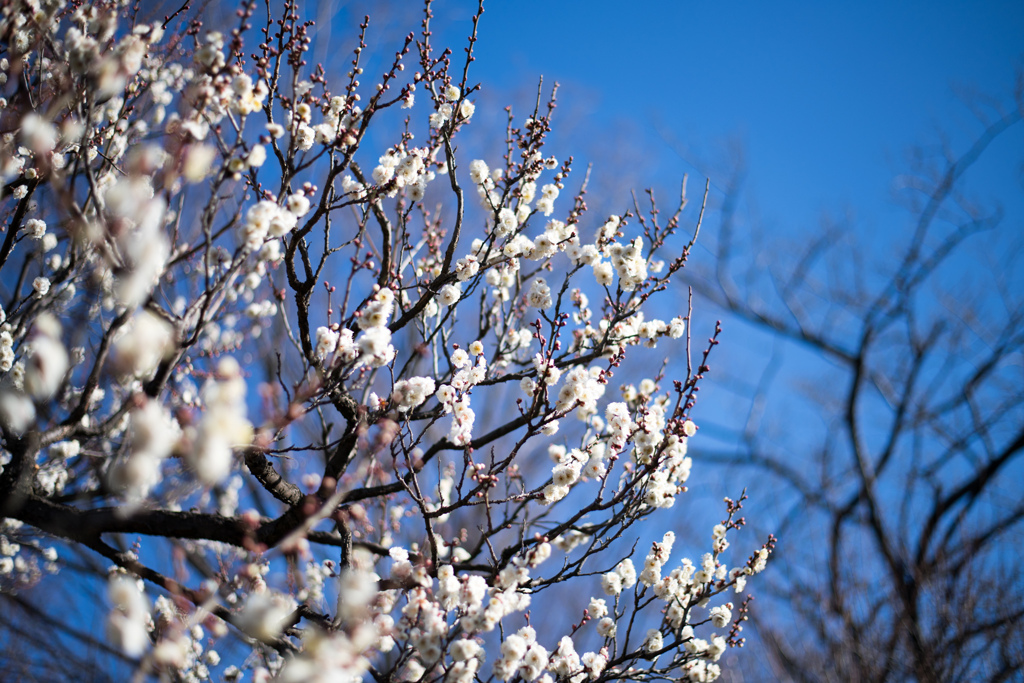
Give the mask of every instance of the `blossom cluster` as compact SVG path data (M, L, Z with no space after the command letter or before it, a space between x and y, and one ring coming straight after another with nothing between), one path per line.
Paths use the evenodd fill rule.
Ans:
M92 567L62 562L64 544L102 555L110 570L81 579L106 583L106 639L149 674L191 680L359 680L368 674L402 681L554 680L716 678L724 646L738 643L740 610L712 602L763 569L772 543L733 569L722 558L741 523L731 506L702 561L669 564L676 536L660 531L638 574L629 549L686 490L699 373L665 366L685 378L665 389L662 375L617 385L629 354L643 355L686 336L690 316L661 317L663 297L693 246L678 247L679 214L663 225L629 211L592 221L580 190L571 190L572 158L559 159L546 148L555 100L508 121L504 159L475 158L463 130L486 119L469 74L479 13L463 68L431 45L428 21L419 39L408 36L381 77L363 84L368 23L363 22L347 73L305 65L314 34L292 0L253 42L255 3L241 5L238 26L207 30L198 15L145 24L120 0L80 3L22 0L0 11L0 93L10 132L0 136L1 207L7 220L0 257L6 296L0 309L0 500L0 589L22 590L56 571L87 574ZM254 653L229 663L210 643L229 637ZM389 109L403 111L404 126L382 130ZM130 550L114 548L112 534L140 539ZM578 615L551 611L563 598ZM629 638L634 621L647 637Z

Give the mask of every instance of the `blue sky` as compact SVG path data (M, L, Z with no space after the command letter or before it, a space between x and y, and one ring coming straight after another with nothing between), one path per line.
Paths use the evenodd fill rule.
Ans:
M740 149L746 166L743 203L760 222L787 233L816 227L824 213L852 212L862 231L892 233L894 220L905 219L891 198L894 175L907 171L906 152L911 145L933 144L944 134L961 150L980 128L964 101L978 104L989 95L1010 104L1015 75L1024 61L1024 2L731 3L492 0L486 3L471 78L484 86L478 97L478 134L488 113L500 116L508 103L522 112L532 103L538 76L561 83L559 117L551 144L554 152L595 162L595 173L626 196L631 186L675 188L683 172L698 180L710 176L714 193L722 194ZM421 2L312 2L310 14L332 37L318 48L313 60L326 62L349 49L349 35L364 13L371 14L370 44L388 55L407 31L418 27ZM434 45L449 45L461 55L476 0L435 0ZM1014 202L1021 209L1022 176L1017 156L996 154L1001 171L976 183L982 197ZM1016 130L1014 144L1019 149L1024 136Z
M847 203L870 215L888 204L887 188L908 144L926 142L938 128L957 135L974 123L953 92L958 88L1006 98L1024 54L1024 3L845 3L547 2L527 1L488 3L483 20L475 75L493 90L533 83L538 74L561 81L565 103L579 96L591 104L591 124L599 129L621 119L633 120L646 135L626 142L656 152L668 136L681 143L683 155L660 155L653 175L690 173L714 175L714 156L723 139L736 138L745 150L752 197L767 216L790 221L816 220L821 210ZM435 9L440 20L466 11L468 2L438 2Z

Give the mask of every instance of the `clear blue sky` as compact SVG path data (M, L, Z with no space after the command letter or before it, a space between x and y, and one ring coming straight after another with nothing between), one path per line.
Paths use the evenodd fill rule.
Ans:
M1024 64L1024 2L801 2L613 2L609 0L489 0L486 4L472 77L484 86L477 115L513 104L525 109L540 77L561 83L561 122L552 143L556 149L596 163L596 173L625 179L624 193L633 184L673 187L683 172L724 185L735 142L743 152L747 168L744 196L760 217L787 230L816 225L822 213L850 208L869 226L895 215L890 194L893 176L908 169L904 155L911 144L934 143L940 130L962 146L979 127L962 102L965 92L1009 101L1017 68ZM312 2L307 10L332 37L313 59L326 61L349 48L351 30L365 12L371 15L370 38L388 55L404 33L417 27L422 4L412 0ZM476 0L434 0L435 45L451 45L461 55ZM1006 201L1007 189L998 185L989 195ZM1014 187L1020 195L1020 169Z
M670 138L682 145L683 157L665 155L650 176L698 170L714 176L713 162L722 140L736 137L745 149L753 198L768 217L814 221L821 210L845 203L859 207L888 202L887 188L895 171L903 171L902 156L908 145L932 140L938 128L957 135L974 123L953 92L958 87L1007 98L1018 66L1024 61L1024 2L882 2L832 3L535 1L487 2L475 74L491 91L532 84L538 74L561 81L567 109L579 97L598 131L626 119L637 125L615 141L656 153ZM451 0L435 3L439 21L464 13L475 3ZM466 32L466 22L452 22L450 35Z

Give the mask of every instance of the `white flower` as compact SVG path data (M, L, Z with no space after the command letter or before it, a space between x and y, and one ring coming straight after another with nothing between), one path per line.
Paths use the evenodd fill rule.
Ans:
M52 123L35 113L28 113L21 119L21 137L27 147L37 154L41 155L52 151L57 144L58 134Z
M485 161L477 159L471 162L469 166L470 174L470 178L473 183L479 185L489 178L489 170Z
M660 631L656 629L649 629L643 645L648 652L654 652L663 648L663 637Z
M361 311L357 323L360 329L368 329L374 327L382 327L387 325L388 321L394 310L394 294L390 288L384 288L377 291Z
M316 131L305 123L299 123L297 128L295 137L296 147L303 151L307 151L311 149L316 139Z
M599 678L603 672L607 664L607 658L603 653L587 652L581 658L581 663L586 670L589 678L593 680Z
M551 484L547 485L543 491L541 500L545 505L549 505L559 501L569 494L569 486L565 485L560 485L556 483Z
M498 220L495 229L496 234L501 237L511 234L519 225L519 221L514 211L508 207L504 207L498 211Z
M394 167L392 166L382 164L375 167L372 173L372 177L375 185L384 185L394 177Z
M638 236L634 241L625 245L616 243L611 245L610 250L611 262L618 273L620 280L620 287L625 291L632 291L646 279L648 274L646 262L642 255L643 239Z
M268 234L272 237L281 237L291 232L297 226L297 219L296 215L274 204L275 210L270 220L268 228Z
M40 296L45 296L49 292L51 281L45 277L38 277L33 280L33 290Z
M624 588L630 588L637 582L637 574L633 563L630 558L626 558L617 565L616 570L622 580L622 584Z
M729 624L732 618L732 614L730 608L726 605L721 605L711 609L709 613L712 622L716 627L721 628Z
M554 655L551 659L550 668L551 672L560 677L566 679L579 673L581 664L580 659L575 650L573 642L570 636L563 636L559 642L559 645Z
M147 623L149 618L147 602L139 586L140 580L134 579L124 574L113 574L108 582L108 596L113 608L107 618L107 638L119 649L131 657L141 657L149 643Z
M414 377L407 380L400 380L395 383L392 398L398 405L399 410L404 412L423 404L435 391L435 381L428 377Z
M237 361L230 357L225 357L218 363L216 376L209 379L202 389L202 396L207 409L195 430L193 446L185 452L185 460L203 485L212 486L224 480L231 471L233 462L233 448L250 445L253 437L253 426L246 418L246 386Z
M455 661L465 661L476 657L482 648L476 641L468 638L462 638L452 643L450 650L452 657Z
M31 399L20 392L11 390L3 387L0 391L0 424L7 430L14 434L19 435L24 433L35 419L36 415L35 407Z
M525 655L520 670L520 675L527 681L534 681L549 664L549 656L547 650L539 644L535 642L530 645Z
M451 306L457 302L461 296L461 289L459 283L454 283L443 286L438 295L438 302L445 306Z
M316 332L316 346L314 352L317 357L322 360L332 353L336 350L339 338L339 333L325 326L319 326Z
M25 232L34 239L41 239L46 232L47 227L45 222L41 220L33 218L26 221L24 227Z
M119 303L126 308L134 308L146 299L163 272L170 253L170 244L164 230L166 207L163 197L156 196L148 178L127 177L119 179L104 192L107 212L112 217L123 221L127 229L121 230L117 239L126 268L123 273L118 275L115 293Z
M606 595L612 596L616 596L621 593L623 588L622 583L622 577L616 572L608 572L602 576L602 589Z
M452 364L457 368L462 368L469 364L470 360L468 352L465 350L460 348L452 352Z
M308 213L310 206L310 201L303 193L299 192L291 195L288 197L287 204L288 211L297 217L301 217Z
M251 167L261 167L265 162L267 157L267 153L265 149L262 145L255 145L248 154L246 158L246 164Z
M121 493L131 502L142 501L160 480L161 463L172 451L180 432L178 425L158 402L150 400L141 408L133 409L130 413L130 448L123 459L117 461L109 471L108 482L113 489Z
M115 368L123 375L144 379L150 378L160 362L172 354L176 346L175 329L169 322L146 309L135 316L121 336L115 341L116 361Z
M391 361L395 355L395 350L391 343L391 332L386 326L378 326L365 329L355 341L360 354L359 359L361 364L367 364L373 367L381 367Z
M460 282L468 280L475 276L479 271L479 263L475 257L471 255L458 260L455 268L458 279Z
M69 359L66 349L59 339L60 327L55 320L50 324L43 325L44 319L41 315L35 324L40 333L32 339L26 361L24 387L27 393L37 400L45 400L50 398L60 386L69 367Z
M504 657L515 662L517 662L523 658L526 652L527 644L524 638L516 634L510 634L501 645L501 651Z
M292 599L281 594L265 592L258 592L250 595L246 600L241 611L236 616L235 625L246 633L256 638L266 641L271 641L277 638L283 630L289 617L296 607Z
M537 277L532 282L531 287L526 296L526 300L528 305L535 308L545 309L552 306L553 302L550 288L543 278Z
M209 174L217 154L217 148L212 145L204 144L190 144L184 152L184 159L182 169L182 175L188 183L198 183L205 179Z
M726 649L727 645L724 636L712 636L711 642L707 646L705 649L705 656L715 661L719 659Z

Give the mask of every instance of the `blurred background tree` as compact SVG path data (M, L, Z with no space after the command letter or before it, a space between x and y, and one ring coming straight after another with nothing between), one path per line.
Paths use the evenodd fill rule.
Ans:
M1019 569L1024 513L1019 484L1024 478L1024 324L1020 220L1005 220L1000 204L976 200L968 189L971 172L1019 138L1022 104L1020 87L1004 106L977 106L976 136L964 149L950 143L917 149L910 157L911 170L894 183L908 213L881 238L867 235L855 221L828 221L814 234L781 241L765 230L738 229L728 204L715 238L715 266L690 270L688 284L738 324L725 329L771 352L761 372L731 373L736 393L750 399L744 421L718 425L724 448L698 454L741 472L762 471L779 493L778 530L785 539L771 607L753 613L774 677L798 681L995 681L1015 679L1024 665L1024 605Z

